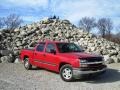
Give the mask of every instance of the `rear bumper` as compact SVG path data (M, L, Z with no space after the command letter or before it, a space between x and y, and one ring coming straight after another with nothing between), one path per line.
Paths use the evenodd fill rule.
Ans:
M97 75L101 74L105 72L107 68L105 67L103 68L99 70L100 69L93 71L94 70L84 71L79 68L73 68L73 74L74 78L79 78L83 77L87 75Z

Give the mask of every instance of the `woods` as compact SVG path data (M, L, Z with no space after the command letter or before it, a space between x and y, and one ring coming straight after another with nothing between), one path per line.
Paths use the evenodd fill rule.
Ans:
M88 17L83 17L83 18L79 20L79 28L80 28L88 32L89 33L94 33L92 32L93 28L97 33L95 33L98 37L98 35L108 40L113 42L118 43L120 44L120 34L119 36L120 32L120 28L119 30L120 25L119 27L118 25L116 29L119 29L114 33L113 33L115 29L114 30L115 27L111 19L109 18L99 18L97 21L93 16L92 18Z
M20 26L23 21L20 17L19 15L15 14L11 14L5 17L0 18L0 29L3 28L7 30L13 30L18 27Z

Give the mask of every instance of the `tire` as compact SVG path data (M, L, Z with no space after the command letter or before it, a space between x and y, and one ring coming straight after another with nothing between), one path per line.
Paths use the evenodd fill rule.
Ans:
M73 71L71 65L67 64L63 65L60 69L60 75L62 79L63 80L67 82L73 81L74 77L73 79Z
M24 61L24 66L26 70L30 70L32 67L32 66L29 62L29 58L25 58Z

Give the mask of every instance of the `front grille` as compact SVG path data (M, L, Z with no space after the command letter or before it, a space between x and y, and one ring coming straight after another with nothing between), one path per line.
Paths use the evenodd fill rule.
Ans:
M98 63L100 64L88 64L88 67L99 67L104 64L102 63Z
M81 63L83 64L87 64L87 67L81 67L81 70L86 71L90 70L94 71L103 69L104 67L105 69L105 65L101 62L103 61L102 58L103 57L91 57L87 58L83 58L88 61L85 62L87 63Z
M95 66L86 67L82 68L81 66L80 70L83 71L90 71L93 70L91 71L103 70L101 69L106 68L106 65L102 65L98 66L95 67Z
M102 57L92 57L88 58L86 58L84 59L88 61L86 62L97 62L102 61Z

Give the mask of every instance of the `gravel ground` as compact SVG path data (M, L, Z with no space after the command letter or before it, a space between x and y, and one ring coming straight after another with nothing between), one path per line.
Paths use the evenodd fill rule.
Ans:
M36 69L30 70L28 71L24 69L23 64L10 64L4 63L6 64L0 64L0 90L120 90L120 64L114 64L108 65L108 69L106 73L98 77L93 78L84 80L77 80L73 82L66 82L62 81L59 75L59 74L54 73L46 70L40 69Z

